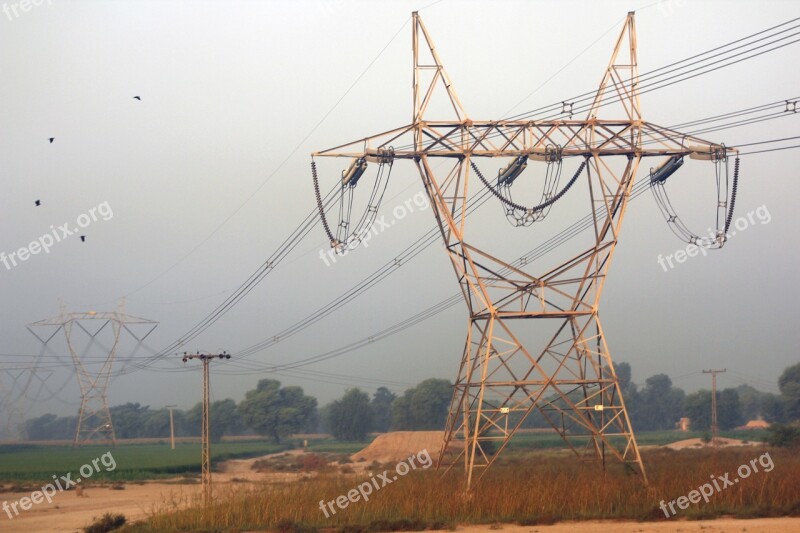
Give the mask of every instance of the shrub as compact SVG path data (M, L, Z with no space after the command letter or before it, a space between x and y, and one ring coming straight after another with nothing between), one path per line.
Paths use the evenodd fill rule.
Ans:
M122 526L126 523L126 519L124 515L118 514L105 513L101 518L95 520L91 525L84 528L84 533L105 533L110 532Z
M768 428L768 433L767 442L771 445L777 447L800 447L800 427L791 425L778 424L774 424Z

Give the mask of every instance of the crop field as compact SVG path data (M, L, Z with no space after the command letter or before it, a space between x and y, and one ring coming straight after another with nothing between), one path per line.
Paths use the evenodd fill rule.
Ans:
M167 444L125 444L112 448L105 446L87 446L76 448L68 446L14 445L0 446L0 481L49 481L54 474L59 475L69 472L77 472L79 468L110 451L117 467L107 472L103 466L92 478L99 480L135 480L154 479L184 474L200 473L200 443L179 443L173 451ZM212 445L212 462L228 459L257 456L276 452L286 449L286 445L278 445L264 441L248 441L244 442L228 442Z
M196 474L200 472L200 443L177 443L175 450L171 450L168 442L144 444L119 444L115 449L104 446L86 446L77 448L67 445L0 445L0 481L48 481L52 475L76 471L81 466L110 451L117 467L107 473L104 468L93 477L98 480L137 480L165 478L183 474ZM282 451L296 446L298 442L277 444L264 440L231 440L212 444L212 465L228 459L254 457ZM559 450L564 448L562 439L558 435L545 433L519 434L509 445L508 451L513 457L537 449ZM327 439L309 440L309 450L318 453L352 454L364 447L369 442L344 442ZM640 446L659 445L683 439L703 437L701 433L664 431L660 432L643 432L638 435ZM763 440L764 432L750 431L721 432L722 436L752 441Z

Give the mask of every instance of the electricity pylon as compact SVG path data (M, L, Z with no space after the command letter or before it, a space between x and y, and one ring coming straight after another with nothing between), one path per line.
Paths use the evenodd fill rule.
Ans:
M39 379L40 386L44 386L46 381L52 374L52 370L36 369L36 363L30 362L16 363L0 367L0 411L6 415L5 436L10 439L25 440L27 436L25 417L26 403L29 399L29 390L34 379ZM6 376L8 376L10 383L6 383ZM27 375L27 379L22 378Z
M419 171L469 311L467 335L438 465L448 470L463 464L468 490L484 475L528 416L535 411L556 430L572 451L581 458L599 459L605 468L607 454L639 470L646 484L646 474L598 314L599 303L640 162L645 157L704 159L724 161L733 149L643 121L640 104L635 19L629 12L585 120L572 119L573 104L565 102L560 119L479 121L468 118L423 21L415 11L412 16L413 82L413 116L410 124L312 154L312 172L316 178L315 157L353 157L351 169L343 174L342 187L351 186L363 173L367 162L387 163L399 159L412 160ZM586 187L593 220L591 239L572 257L558 261L534 275L531 265L515 266L475 243L475 235L467 232L467 205L471 172L498 198L502 195L483 176L475 162L492 158L510 159L509 166L498 174L498 187L503 175L515 180L529 162L577 159L581 163L567 190L585 169ZM562 198L566 189L532 209L506 203L511 212L523 208L522 215L536 221L543 210ZM427 117L436 98L450 117L436 120ZM445 172L433 171L433 159L452 162ZM613 110L619 118L600 118Z
M118 351L123 330L128 332L136 341L138 346L151 334L158 324L154 321L125 314L120 303L119 310L112 312L67 312L63 306L59 316L29 324L27 329L44 345L48 345L59 331L63 331L67 347L74 367L81 393L81 400L73 447L98 441L104 441L113 446L116 446L116 437L108 404L108 387L114 361ZM86 354L96 345L102 347L106 354L93 361L100 365L99 369L87 366L91 361L84 361ZM102 346L98 335L111 324L111 347ZM79 354L76 336L77 332L82 332L89 337L83 353ZM39 335L36 331L44 331L45 335ZM140 331L138 335L133 329Z

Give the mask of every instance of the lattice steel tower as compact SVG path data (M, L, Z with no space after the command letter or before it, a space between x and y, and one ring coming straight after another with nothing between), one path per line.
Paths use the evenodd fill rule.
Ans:
M529 415L537 411L579 457L605 460L607 454L638 469L646 484L646 475L598 313L598 306L641 158L660 157L664 163L649 173L654 183L662 183L683 161L684 156L727 164L728 153L735 150L644 121L641 114L634 14L629 12L595 96L588 99L586 119L572 119L573 105L565 102L560 119L479 121L468 118L422 20L415 12L412 16L413 76L413 121L408 125L312 154L312 172L318 189L315 157L349 157L354 161L342 175L342 194L352 190L370 162L383 166L404 158L413 161L420 173L469 312L466 341L450 409L439 466L448 469L463 464L468 489L486 472ZM507 216L521 226L539 222L583 175L592 217L591 236L569 259L558 258L540 272L530 273L531 266L504 261L475 243L475 236L467 231L467 203L471 174L477 175L482 185L502 202ZM525 207L511 199L510 187L529 163L543 167L575 161L576 171L564 188L546 190L537 206ZM503 158L508 164L491 184L475 163L489 158ZM449 118L432 120L425 115L436 97L448 111ZM334 237L325 219L322 200L318 201L325 227L334 247L346 245L339 227ZM720 247L726 238L720 228L707 244ZM718 205L727 216L727 187ZM434 171L433 159L439 159L446 171ZM679 223L677 217L667 216L672 225ZM600 118L613 112L618 118ZM703 245L694 235L688 239Z
M113 312L67 312L63 307L59 316L29 324L27 329L44 345L48 345L60 330L64 332L66 345L74 365L81 393L81 399L73 447L104 440L115 447L116 437L108 404L108 387L114 361L117 355L123 330L131 335L138 345L146 339L159 323L125 314L121 303L119 309ZM88 362L84 360L86 355L95 346L101 347L105 354L93 362L99 365L99 369L87 366ZM110 325L111 329L110 336L111 345L107 347L101 344L99 336ZM76 336L81 332L86 335L87 344L83 353L79 353ZM45 335L40 335L36 331L43 331Z

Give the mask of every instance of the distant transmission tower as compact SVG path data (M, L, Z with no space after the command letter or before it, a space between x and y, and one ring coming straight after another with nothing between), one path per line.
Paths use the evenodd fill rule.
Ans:
M115 447L116 437L108 404L108 387L114 361L117 355L123 330L131 335L138 345L146 339L159 323L154 321L126 315L121 304L116 312L80 312L68 313L63 307L59 316L29 324L27 329L45 346L53 340L58 332L63 330L67 347L74 365L81 393L81 399L75 436L73 446L78 446L103 440ZM110 325L110 346L103 346L99 335ZM88 355L96 345L105 353L101 356L92 356ZM78 336L85 335L84 339L86 343L81 351Z
M482 121L469 119L422 20L416 12L412 16L413 76L413 111L411 124L312 154L312 175L323 225L334 249L345 250L367 235L378 208L391 167L396 160L411 160L419 171L469 312L468 331L445 432L439 467L464 466L468 490L488 469L532 412L553 428L577 456L605 463L606 454L639 470L646 484L645 471L598 313L599 303L640 162L646 157L661 157L664 163L649 172L654 191L682 164L684 157L714 161L717 171L717 233L706 239L689 232L665 202L664 213L671 228L697 246L722 247L732 211L728 209L727 162L732 149L644 121L641 113L634 13L629 12L596 94L585 99L588 103L566 102L550 114L559 118ZM486 235L467 232L467 214L473 209L470 173L480 178L479 191L500 200L505 216L517 227L539 223L583 175L583 185L575 187L588 197L592 217L591 234L571 257L548 254L541 271L533 273L531 263L501 260L501 251L488 251L485 242L501 249L509 240L508 234ZM326 221L326 202L320 193L315 157L351 158L350 167L341 174L339 199L341 216L337 227ZM367 210L358 223L350 226L353 192L371 162L379 167ZM526 206L511 197L512 186L528 166L540 168L542 193ZM505 165L487 180L477 165L499 160ZM566 184L558 186L562 163L575 161L574 174ZM589 112L583 120L571 118L582 107ZM505 81L490 77L491 83L513 83L513 71ZM428 114L445 110L443 118L428 118ZM666 199L662 186L656 192ZM616 118L598 118L615 113Z
M13 440L27 440L25 412L32 383L36 378L42 386L52 374L52 370L35 368L35 362L21 362L0 366L0 412L6 415L5 432L5 438Z

